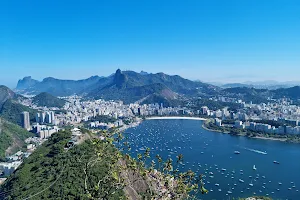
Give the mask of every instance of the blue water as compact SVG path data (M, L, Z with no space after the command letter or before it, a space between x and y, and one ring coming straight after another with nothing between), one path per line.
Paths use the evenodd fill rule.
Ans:
M233 197L247 197L257 195L268 196L277 199L287 199L300 200L300 174L300 144L289 144L282 142L256 139L252 139L213 132L202 129L202 121L188 120L170 120L146 120L137 127L126 130L125 135L127 136L132 148L131 152L132 156L136 157L137 153L142 153L145 146L151 148L151 155L154 160L157 154L161 155L165 160L170 157L175 161L178 154L183 154L185 166L179 170L185 171L191 169L198 174L205 174L205 187L209 190L213 190L206 195L201 195L197 198L206 200L217 199L230 199ZM257 150L260 152L267 152L266 155L252 151ZM274 159L281 164L273 164ZM234 151L239 151L241 154L234 154ZM244 180L244 183L239 182L239 179ZM253 171L253 165L257 167ZM214 186L217 182L220 186ZM214 173L211 178L210 172ZM222 172L222 168L227 170ZM252 182L253 186L248 185Z

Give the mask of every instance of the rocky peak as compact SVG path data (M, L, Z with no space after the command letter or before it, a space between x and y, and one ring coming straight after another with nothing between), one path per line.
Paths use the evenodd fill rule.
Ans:
M124 88L127 80L128 79L126 75L122 73L123 72L119 69L118 69L115 74L114 81L114 82L116 86L116 87L120 89L120 88Z

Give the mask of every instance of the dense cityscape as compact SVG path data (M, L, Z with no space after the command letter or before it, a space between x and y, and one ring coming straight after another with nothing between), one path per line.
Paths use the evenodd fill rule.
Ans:
M15 155L7 157L8 162L0 164L4 176L7 176L14 172L21 163L23 159L29 156L33 151L53 134L58 132L66 126L81 127L85 126L90 129L108 130L114 127L124 130L139 123L144 119L148 117L159 116L177 116L204 117L210 119L214 119L214 124L220 127L225 126L239 129L243 129L270 134L291 135L300 133L299 118L300 120L300 107L292 104L292 101L286 98L275 100L266 104L264 103L260 104L246 103L241 100L230 99L223 97L215 98L215 101L229 102L240 104L241 108L237 112L229 111L228 107L217 110L210 110L208 106L203 106L198 110L194 110L187 107L164 107L163 103L147 104L141 105L137 103L125 104L121 101L90 100L86 101L79 96L62 97L66 102L62 109L63 113L59 108L54 108L40 107L28 100L21 102L26 106L40 110L35 117L35 121L31 124L28 111L21 113L20 117L22 121L23 128L34 133L37 136L26 139L27 147L27 152L18 151ZM95 120L97 116L105 116L113 120L110 122L103 122ZM221 123L229 120L233 121L232 125ZM288 125L276 126L271 126L275 123L287 124ZM265 120L270 123L257 123L253 121L260 121ZM75 128L72 132L76 132Z
M160 1L156 0L146 1L135 0L127 1L23 1L17 0L0 2L0 168L0 200L202 200L300 200L300 83L300 51L300 1L267 0L217 1Z

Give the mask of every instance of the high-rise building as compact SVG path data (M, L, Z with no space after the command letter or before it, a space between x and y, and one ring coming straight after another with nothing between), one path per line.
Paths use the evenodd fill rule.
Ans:
M22 127L27 130L29 130L27 131L31 130L30 123L30 119L29 112L25 112L27 111L23 112L22 111L21 117Z
M41 117L40 113L36 113L36 122L39 123L40 123L40 117Z
M44 112L42 113L41 114L40 123L45 123L46 113Z
M207 106L203 106L203 108L202 106L200 110L201 114L206 115L207 115L208 111L209 110Z
M50 111L51 118L52 124L54 124L55 118L55 116L54 111Z
M45 122L51 124L52 122L52 115L48 112L46 113Z

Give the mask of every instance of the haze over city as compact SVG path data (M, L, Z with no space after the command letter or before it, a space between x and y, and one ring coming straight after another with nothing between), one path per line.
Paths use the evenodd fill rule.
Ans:
M63 79L82 79L94 75L106 76L114 73L117 68L124 70L145 71L154 73L161 72L169 74L177 74L192 80L199 80L207 82L235 82L273 80L282 81L299 80L300 66L300 42L299 38L300 32L300 5L299 1L183 1L155 1L93 1L87 2L31 1L4 1L0 3L0 60L1 72L0 77L1 83L14 89L18 79L30 75L34 78L39 80L50 76Z
M59 199L96 200L189 200L193 199L214 200L278 200L283 199L298 200L300 196L300 66L300 0L112 0L65 0L61 0L0 1L0 199L16 200L25 199L55 200Z

